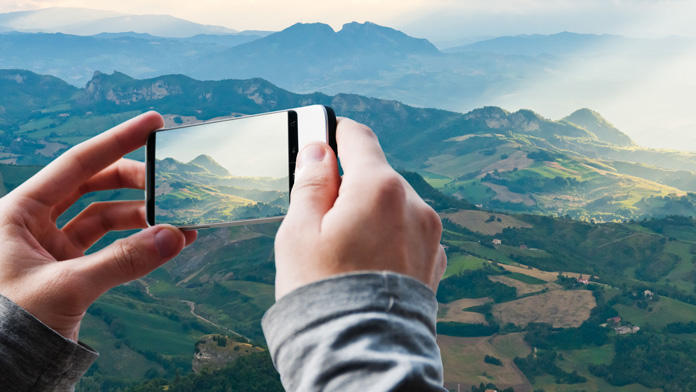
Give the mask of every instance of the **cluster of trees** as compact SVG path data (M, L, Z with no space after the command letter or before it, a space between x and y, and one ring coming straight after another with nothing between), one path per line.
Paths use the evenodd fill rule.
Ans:
M493 335L499 331L499 326L496 324L491 325L462 323L456 322L437 322L437 333L443 335L461 337L477 337Z
M158 378L149 381L141 385L130 387L124 392L160 392L164 390L171 392L205 391L214 392L240 391L253 392L282 392L283 388L278 375L267 352L261 352L240 357L224 368L212 371L203 371L199 374L190 373L184 376L176 375L173 380Z
M578 349L588 345L595 346L602 346L608 342L608 338L607 329L591 322L586 321L580 327L574 328L554 328L550 325L545 323L530 323L527 327L527 333L524 339L532 346L537 348L550 350L554 349L563 350L569 350Z
M676 322L668 324L663 328L664 332L675 334L689 334L696 333L696 322L692 321L687 322L689 323L681 322Z
M441 281L438 289L437 298L439 302L448 303L461 298L473 298L490 297L496 302L502 302L517 298L517 289L497 282L493 282L488 279L488 275L497 275L501 273L489 267L484 269L472 270L467 270L458 275L451 276Z
M531 159L535 161L540 162L547 161L552 162L556 160L556 154L554 154L546 150L538 150L536 151L527 153L527 158Z
M498 358L497 358L493 356L487 355L484 358L484 362L487 363L498 366L503 366L502 361Z
M574 384L583 383L588 380L574 371L569 373L557 366L555 362L558 356L557 352L551 351L541 351L536 353L531 354L525 358L515 357L514 362L530 381L533 382L535 377L547 374L556 377L556 384Z
M613 360L609 365L601 364L588 366L591 373L596 376L604 379L612 385L621 386L634 383L638 383L650 388L662 388L666 392L691 391L696 389L696 342L687 340L666 337L651 333L641 332L617 338L615 342L615 355Z

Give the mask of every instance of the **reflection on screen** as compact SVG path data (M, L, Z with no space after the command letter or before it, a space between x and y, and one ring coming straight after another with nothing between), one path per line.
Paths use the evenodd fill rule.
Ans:
M218 122L158 132L156 137L155 152L155 222L183 226L216 223L239 220L278 216L286 213L289 202L288 153L288 114L284 112L235 120Z

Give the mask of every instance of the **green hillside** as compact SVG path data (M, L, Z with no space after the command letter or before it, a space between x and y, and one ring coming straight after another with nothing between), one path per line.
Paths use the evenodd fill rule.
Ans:
M58 79L16 70L1 70L0 75L9 94L0 97L0 124L6 124L1 134L0 163L44 165L69 147L142 111L155 109L171 118L183 116L190 120L206 120L223 116L257 113L315 103L331 105L338 114L366 123L375 130L392 164L407 171L417 171L434 186L447 194L493 209L571 217L584 220L607 221L637 219L674 215L695 216L694 197L688 192L696 192L696 154L639 147L598 113L584 108L559 121L548 120L527 109L512 113L496 107L486 107L463 114L432 109L416 108L396 102L353 95L293 94L260 79L243 80L199 81L180 75L169 75L140 81L118 72L108 75L97 72L84 89L74 89ZM200 156L194 164L224 176L224 170ZM277 189L241 179L230 186L240 188ZM251 196L228 189L231 195L246 198ZM51 87L51 94L46 97L44 89Z

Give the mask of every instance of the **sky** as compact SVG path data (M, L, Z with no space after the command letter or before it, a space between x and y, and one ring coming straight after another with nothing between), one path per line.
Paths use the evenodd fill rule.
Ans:
M232 176L245 177L262 177L283 178L288 176L287 132L278 135L278 131L287 131L287 114L283 113L272 114L227 121L213 122L203 125L182 128L158 133L156 144L156 159L173 158L181 162L189 162L201 154L208 155L229 171Z
M0 12L8 12L53 7L80 7L138 14L166 14L204 24L218 25L238 30L280 30L298 22L321 22L330 24L334 29L339 29L344 23L368 21L401 29L410 35L437 41L446 41L476 36L528 34L567 31L582 33L611 33L637 37L649 37L675 35L696 36L696 1L688 0L430 0L326 0L320 1L298 0L185 0L3 0L0 5Z

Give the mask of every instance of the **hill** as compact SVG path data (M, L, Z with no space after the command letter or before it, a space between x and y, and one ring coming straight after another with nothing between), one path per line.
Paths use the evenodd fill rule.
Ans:
M696 233L695 219L674 217L637 222L598 224L541 216L488 213L496 218L485 221L472 219L444 220L443 240L450 261L437 299L446 303L438 325L447 386L476 384L482 380L504 387L554 390L572 381L574 387L610 391L633 391L667 382L664 374L634 378L643 384L622 385L609 376L626 374L620 363L611 358L632 354L624 343L634 338L616 335L613 329L599 326L618 313L627 325L651 331L663 342L651 349L664 354L680 333L660 329L696 317L696 279L691 255ZM278 224L201 231L199 240L174 260L138 282L112 290L88 310L81 339L102 352L102 357L81 384L80 391L123 389L144 382L139 388L159 388L163 385L175 385L185 380L170 381L177 372L190 372L196 342L211 333L249 339L261 346L260 318L273 301L273 237ZM486 213L478 210L458 210L458 202L428 186L416 173L403 174L440 213L459 215ZM264 353L231 363L238 375L254 384L274 373L255 374L268 360ZM97 199L140 198L138 191L85 196L67 216ZM534 346L539 356L563 354L564 359L549 359L548 363L525 362ZM584 308L583 314L558 313L556 308L570 309L569 303ZM8 178L23 166L5 166L2 178ZM504 366L482 363L486 354L500 360ZM575 279L584 276L599 284L585 287ZM192 382L203 383L210 378L188 375ZM660 357L660 366L676 365L667 357ZM98 247L110 242L122 234L112 234ZM562 384L556 384L547 377L562 377ZM547 320L549 325L528 323L532 320ZM656 294L654 298L643 297L646 289ZM689 367L692 360L682 358L680 364ZM597 353L588 363L587 351ZM24 171L13 176L29 176L31 171ZM473 365L461 367L464 360ZM461 312L457 304L468 307ZM571 378L574 369L579 377Z
M0 80L6 93L0 97L0 106L6 108L0 115L0 124L6 123L0 163L44 164L67 148L142 111L154 109L170 117L183 116L189 121L207 120L223 116L259 113L315 103L332 106L339 115L351 117L372 127L378 135L391 163L401 169L418 172L432 185L444 192L487 208L533 212L600 221L674 215L696 215L696 199L689 192L696 192L696 154L639 147L596 112L580 110L560 121L547 119L530 110L511 112L495 107L484 107L464 114L409 106L398 102L353 95L295 94L261 79L212 81L199 81L180 75L168 75L142 80L117 72L109 75L97 72L84 88L77 89L58 79L19 70L2 70ZM274 189L256 184L256 189ZM238 181L234 186L250 187Z
M634 145L633 141L625 134L611 124L598 113L586 108L577 110L570 115L561 120L583 127L594 134L601 141L616 145L627 147Z
M202 167L212 174L219 176L230 176L230 172L218 163L211 157L203 154L196 157L196 158L189 162L190 164L194 164Z

